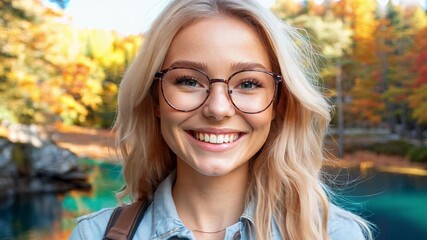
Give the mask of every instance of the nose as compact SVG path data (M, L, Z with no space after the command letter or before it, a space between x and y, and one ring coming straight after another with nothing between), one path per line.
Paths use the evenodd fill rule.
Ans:
M225 118L229 118L235 114L235 110L233 105L229 97L228 92L227 85L219 82L218 82L211 85L210 94L203 107L203 113L206 117L211 118L217 120L221 120Z

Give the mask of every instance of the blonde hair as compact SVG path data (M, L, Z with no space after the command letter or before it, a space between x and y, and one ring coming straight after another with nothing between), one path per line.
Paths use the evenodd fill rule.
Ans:
M254 201L256 205L255 224L256 239L270 239L272 220L276 222L283 239L329 239L327 228L329 201L320 175L324 157L323 146L324 136L330 120L330 107L316 84L314 76L316 71L310 45L295 29L283 23L269 11L251 0L190 0L182 1L174 0L159 16L146 36L140 52L126 73L120 87L119 97L118 116L114 126L117 136L117 142L123 156L123 169L126 185L117 197L122 200L125 195L130 195L131 199L147 201L151 199L159 183L176 167L175 156L161 137L160 124L155 112L158 97L153 80L156 71L160 69L172 41L178 31L195 20L216 15L227 15L236 17L247 23L256 29L269 49L274 71L282 74L284 79L279 100L275 103L276 117L272 124L268 138L264 146L250 163L250 183L246 201ZM370 238L369 228L362 219L352 214L347 215L357 221Z

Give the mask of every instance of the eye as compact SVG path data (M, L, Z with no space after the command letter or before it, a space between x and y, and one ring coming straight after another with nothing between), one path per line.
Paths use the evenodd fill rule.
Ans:
M193 88L199 87L203 87L199 82L196 77L192 76L181 76L176 78L174 83L176 86L189 87L195 87Z
M262 85L258 80L254 79L244 79L240 84L235 87L241 89L245 90L249 90L257 88L261 88L262 86Z

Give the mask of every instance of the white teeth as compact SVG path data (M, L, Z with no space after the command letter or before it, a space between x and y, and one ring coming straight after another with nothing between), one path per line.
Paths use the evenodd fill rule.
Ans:
M204 133L200 133L196 132L194 135L195 138L201 141L218 144L226 143L230 143L236 141L239 137L239 135L237 134L217 134L219 135Z
M211 133L209 142L212 143L216 143L217 137L216 135L212 134Z

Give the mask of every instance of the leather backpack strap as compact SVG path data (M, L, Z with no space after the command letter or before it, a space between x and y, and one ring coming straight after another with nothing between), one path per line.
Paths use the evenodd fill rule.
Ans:
M145 212L149 205L148 202L137 201L132 204L116 208L113 213L107 226L105 234L103 240L131 240L133 237L142 219Z
M112 227L116 222L123 209L123 206L120 206L115 208L111 216L110 217L109 221L107 225L106 230L104 234L103 239L106 239L106 236L108 232L109 232Z

